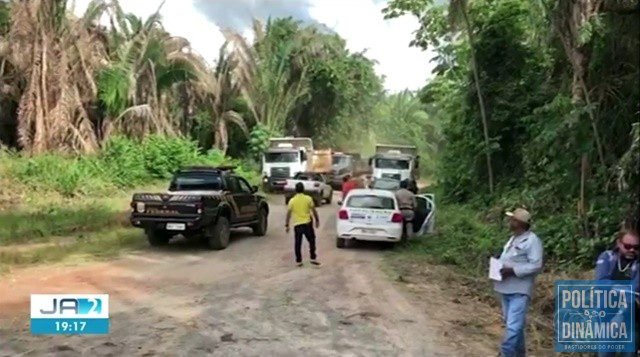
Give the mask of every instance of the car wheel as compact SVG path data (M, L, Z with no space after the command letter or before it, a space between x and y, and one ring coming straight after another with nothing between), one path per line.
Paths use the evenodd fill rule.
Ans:
M162 246L167 245L172 237L172 235L165 231L159 230L148 230L146 233L147 239L150 245L153 246Z
M208 248L212 250L220 250L224 249L228 246L230 239L230 226L228 218L220 215L215 223L210 225L206 228L205 237L205 242Z
M333 189L331 189L329 193L329 195L327 199L327 204L331 204L333 195Z
M255 236L265 236L267 231L268 225L268 215L266 209L262 208L261 208L258 213L258 217L257 218L258 222L254 225L251 227Z
M346 240L343 238L336 238L336 247L341 249L346 247Z

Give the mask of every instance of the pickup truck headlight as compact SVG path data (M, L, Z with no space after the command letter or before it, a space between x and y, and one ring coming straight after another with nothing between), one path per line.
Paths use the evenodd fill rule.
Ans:
M144 202L137 202L135 205L136 211L140 213L142 213L144 212L146 207Z

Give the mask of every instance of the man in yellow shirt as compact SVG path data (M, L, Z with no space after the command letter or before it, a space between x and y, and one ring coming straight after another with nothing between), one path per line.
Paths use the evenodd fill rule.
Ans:
M315 222L315 228L319 228L319 218L312 198L308 195L304 194L304 183L298 182L295 187L296 193L289 201L285 225L286 232L289 233L289 222L293 216L294 235L295 241L294 247L296 262L297 266L303 266L301 250L303 235L309 243L311 265L321 265L317 260L316 251L316 246L314 224Z

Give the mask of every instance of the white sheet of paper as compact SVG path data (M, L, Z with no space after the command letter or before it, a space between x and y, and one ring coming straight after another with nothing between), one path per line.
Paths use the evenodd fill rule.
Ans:
M489 279L497 281L502 281L502 277L500 271L502 269L503 265L501 261L495 258L491 257L490 259L489 266Z

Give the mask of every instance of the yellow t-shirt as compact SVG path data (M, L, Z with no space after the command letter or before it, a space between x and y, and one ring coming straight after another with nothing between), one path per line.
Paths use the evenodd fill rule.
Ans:
M313 200L310 196L305 194L298 193L290 199L288 204L288 208L291 212L291 216L293 221L293 226L295 226L310 223L312 219L312 209L314 208L314 204Z

